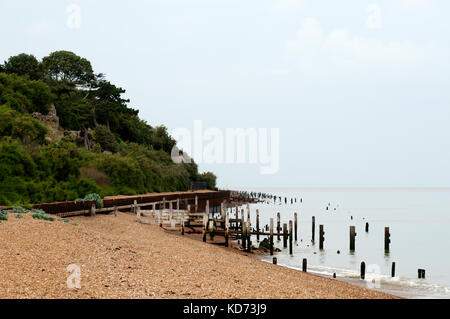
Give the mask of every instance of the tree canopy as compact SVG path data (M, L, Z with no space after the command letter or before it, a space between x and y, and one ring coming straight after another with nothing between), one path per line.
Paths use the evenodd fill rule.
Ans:
M103 196L120 194L131 195L154 192L187 190L191 181L205 181L210 189L216 189L216 176L210 172L199 174L196 162L176 164L171 160L171 152L176 143L165 126L154 127L138 117L139 112L129 106L130 100L125 97L126 90L108 81L103 74L95 74L91 64L88 60L68 51L56 51L39 61L33 55L21 54L9 58L0 69L0 205L9 205L13 203L33 203L70 200L82 197L88 193L98 193ZM53 141L46 138L50 130L31 116L35 112L48 114L51 103L55 105L61 130L67 137ZM72 131L80 131L78 135L72 135Z

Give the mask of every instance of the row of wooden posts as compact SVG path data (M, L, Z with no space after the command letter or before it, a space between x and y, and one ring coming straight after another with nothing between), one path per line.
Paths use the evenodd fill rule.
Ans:
M180 226L182 235L185 235L185 227L191 228L188 232L192 233L201 232L203 237L203 241L206 242L207 234L222 235L225 239L225 246L228 247L230 239L236 239L242 242L242 247L244 251L251 252L252 247L251 236L256 235L257 241L260 242L260 236L269 236L270 255L274 256L274 236L277 236L279 242L283 237L283 248L289 248L289 253L293 256L293 241L298 242L298 214L294 212L294 220L281 225L281 216L279 212L277 216L276 233L274 226L274 218L270 219L269 225L266 225L265 231L261 231L260 224L260 215L259 210L256 210L256 231L252 231L250 220L250 205L247 203L247 220L244 219L245 213L243 208L241 211L241 216L239 216L239 204L230 204L222 203L220 209L220 218L214 218L214 212L212 218L210 212L209 201L207 201L204 213L198 213L198 199L195 197L195 213L190 213L191 208L189 204L186 210L180 210L180 200L166 201L151 204L152 208L153 218L155 216L157 204L162 211L159 209L158 222L162 228L163 225L161 216L168 202L169 206L169 218L173 231L174 225L173 219L174 213L179 215L178 222ZM354 253L355 249L356 226L350 226L350 251ZM325 235L324 225L319 225L319 249L324 250ZM384 239L385 247L385 252L388 253L390 248L390 228L386 226ZM132 209L137 215L140 222L142 216L151 216L147 213L142 213L139 205L135 202ZM315 242L316 219L314 215L312 218L312 242ZM230 218L227 212L227 208L235 209L235 218ZM361 263L361 278L364 279L365 275L365 263ZM418 269L419 278L425 278L425 269ZM307 259L303 259L302 270L307 272ZM392 265L392 277L395 277L395 261ZM366 223L365 231L369 232L369 223ZM202 227L202 231L196 231L194 227ZM200 218L202 221L200 224L194 222ZM114 208L114 212L116 216L118 209ZM274 264L278 260L274 257Z

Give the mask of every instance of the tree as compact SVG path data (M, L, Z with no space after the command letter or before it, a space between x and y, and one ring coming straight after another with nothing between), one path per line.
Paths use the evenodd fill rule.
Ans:
M110 129L111 119L116 123L119 121L117 114L122 113L132 114L131 110L125 105L130 101L127 99L123 99L122 94L126 92L125 90L112 84L109 81L103 80L97 82L93 96L93 102L92 100L94 119L95 123L97 123L97 115L100 119L100 123L105 124Z
M95 77L91 64L89 61L76 55L72 52L66 51L57 51L52 53L48 56L43 58L42 63L44 74L47 78L58 81L63 81L82 86L87 87L94 81Z
M42 78L42 69L41 65L35 56L23 53L16 56L10 57L5 63L3 67L5 72L11 74L16 74L22 76L29 76L29 78L33 80L37 80Z
M119 150L119 145L114 135L107 127L102 125L97 125L94 131L95 141L100 144L102 150L107 151L114 153L117 153Z

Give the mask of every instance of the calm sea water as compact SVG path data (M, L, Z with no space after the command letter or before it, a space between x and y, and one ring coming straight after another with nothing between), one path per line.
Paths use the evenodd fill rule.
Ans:
M298 242L294 244L294 256L290 255L288 250L283 249L283 242L274 239L275 246L284 251L276 254L279 265L301 269L302 259L307 258L309 272L330 276L336 273L339 279L408 298L450 298L450 190L366 189L324 189L256 189L251 190L270 193L283 197L283 204L263 203L251 205L252 228L256 226L255 211L259 208L261 228L269 223L269 219L274 218L276 228L276 214L280 211L282 224L294 219L294 212L298 212ZM349 226L356 226L356 251L351 254L349 250ZM390 252L387 256L384 251L384 227L390 227L391 239ZM324 250L320 251L318 245L319 225L324 225L325 237ZM359 279L361 261L367 264L366 282ZM312 228L312 216L316 216L316 244L311 244ZM417 272L420 267L426 270L426 280L419 280ZM391 278L391 262L396 262L396 278ZM262 261L272 262L272 256L261 256ZM297 203L290 204L290 197L298 197ZM370 224L369 233L364 232L366 221ZM289 198L288 204L284 205L284 196ZM256 246L256 235L252 240Z

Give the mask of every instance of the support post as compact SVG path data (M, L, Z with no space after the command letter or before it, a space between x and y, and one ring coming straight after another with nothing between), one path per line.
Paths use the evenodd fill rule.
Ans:
M96 215L96 206L97 205L93 204L91 206L90 212L90 216L95 217Z
M277 231L278 235L277 236L277 240L280 241L280 235L279 235L281 231L281 220L280 216L281 218L279 211L277 214Z
M195 213L199 212L198 211L198 196L195 196Z
M396 267L396 263L394 262L392 262L391 277L395 278L393 277L395 277Z
M270 240L269 238L270 246L270 254L272 257L274 253L273 244L273 236L274 224L274 220L272 217L270 220Z
M350 226L350 252L354 252L355 250L355 241L356 231L356 227L354 226Z
M369 231L369 224L367 221L365 228L366 233L370 232Z
M313 216L312 219L312 242L314 245L315 239L315 216Z
M260 240L260 234L259 236L260 228L259 213L259 212L258 208L256 211L256 226L257 238L257 242L261 241Z
M389 253L391 240L390 239L390 229L389 227L385 227L385 237L384 241L385 245L385 253Z
M293 255L293 224L292 220L290 221L289 222L289 249L290 255Z
M319 243L319 249L322 250L323 250L324 245L323 245L325 240L324 235L325 234L324 229L324 225L320 225L320 231L319 236L320 234Z
M294 213L294 228L295 242L299 241L298 240L298 217L297 213Z
M288 227L286 223L284 223L283 226L283 248L285 248L285 250L288 246L287 247L288 241Z
M365 278L366 266L365 262L362 262L361 265L361 279L364 280Z
M118 217L118 210L117 206L114 206L114 216L117 217Z
M140 207L137 207L136 209L137 221L140 222L141 220L141 212Z
M303 260L302 268L303 272L307 272L307 260L306 258L304 259Z

